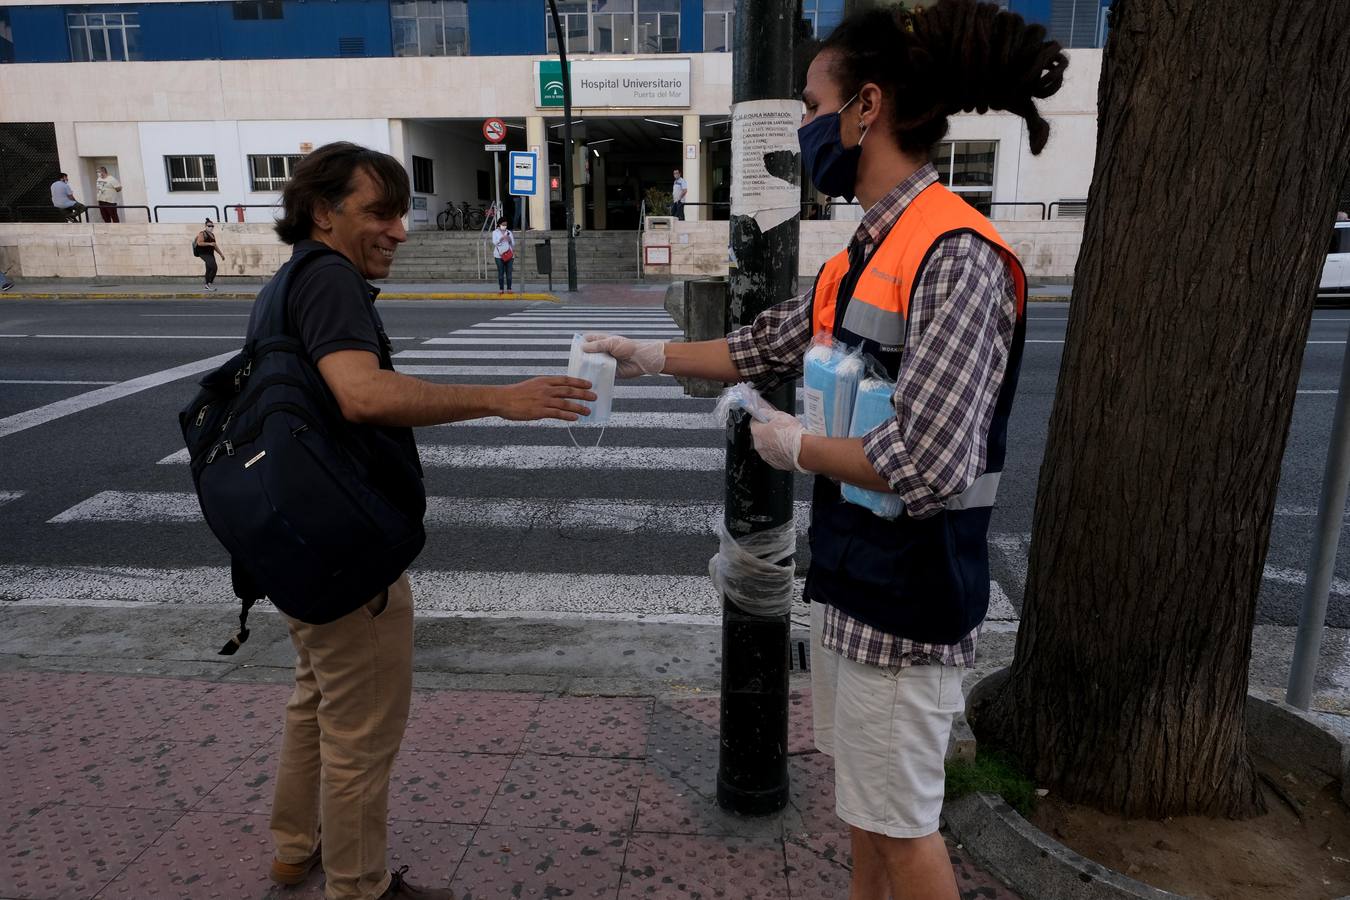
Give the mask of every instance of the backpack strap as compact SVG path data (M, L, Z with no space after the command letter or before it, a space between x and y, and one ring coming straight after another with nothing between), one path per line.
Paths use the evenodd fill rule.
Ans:
M246 358L251 359L256 355L257 345L264 339L275 336L289 336L288 296L293 279L306 264L315 259L329 255L342 256L337 251L324 247L303 252L288 260L259 295L259 301L263 304L257 330L246 339L245 350ZM245 566L238 559L231 557L231 581L234 592L240 599L239 630L223 646L218 655L234 655L251 634L246 624L249 613L258 600L265 596Z

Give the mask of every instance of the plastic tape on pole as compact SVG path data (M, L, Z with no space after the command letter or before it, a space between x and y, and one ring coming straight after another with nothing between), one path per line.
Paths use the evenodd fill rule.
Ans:
M866 378L859 384L849 434L853 437L858 437L894 417L895 413L892 403L895 384L887 380L876 378ZM846 501L865 507L882 518L894 519L904 511L904 501L894 493L868 490L845 482L841 487L842 496Z
M739 539L732 536L723 522L719 527L720 548L709 561L709 573L715 587L738 608L747 614L763 616L785 615L790 611L794 591L795 561L779 566L778 561L790 558L796 548L796 524L790 520L784 525L747 535Z

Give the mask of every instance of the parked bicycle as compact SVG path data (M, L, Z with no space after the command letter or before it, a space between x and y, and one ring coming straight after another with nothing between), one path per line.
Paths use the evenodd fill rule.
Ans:
M454 205L452 201L447 201L445 205L445 209L438 214L436 220L436 226L439 231L453 230L462 230L462 214Z

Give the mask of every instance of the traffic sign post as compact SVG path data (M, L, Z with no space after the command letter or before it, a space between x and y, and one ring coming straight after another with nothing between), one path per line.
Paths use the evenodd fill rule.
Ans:
M489 142L485 147L486 151L493 153L493 169L494 173L493 194L494 205L496 210L495 215L500 218L503 214L503 208L500 199L500 155L505 149L501 142L505 141L507 126L502 119L493 117L483 121L482 132L485 138ZM496 222L492 221L492 227L496 228Z
M529 152L513 151L509 153L508 191L510 195L519 198L536 196L538 192L538 152ZM522 231L528 227L527 217L521 217Z

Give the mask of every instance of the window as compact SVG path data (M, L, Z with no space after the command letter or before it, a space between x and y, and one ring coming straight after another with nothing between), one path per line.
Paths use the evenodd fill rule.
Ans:
M412 156L413 192L435 194L434 183L434 169L432 160L414 155Z
M283 18L283 9L282 0L236 0L232 3L233 19L238 20L278 20Z
M1103 46L1106 29L1107 10L1101 0L1051 0L1050 10L1049 31L1052 38L1059 41L1067 48L1091 48Z
M704 52L730 52L733 47L734 25L734 0L704 0Z
M467 0L391 0L391 16L394 56L463 56L469 53Z
M997 142L949 142L941 142L933 151L932 162L938 173L941 183L987 214L993 195Z
M66 14L72 62L140 60L138 13L74 13Z
M826 38L837 24L842 20L844 11L844 0L802 0L802 15L805 20L811 23L814 36L820 39Z
M168 188L169 192L215 192L219 190L218 186L215 159L213 155L202 155L198 156L166 156L165 160Z
M251 191L258 192L282 191L290 178L295 167L301 159L301 155L248 155Z
M567 53L673 53L679 51L680 17L680 0L560 0L557 4L560 23L567 36L566 47ZM559 52L551 15L546 6L545 15L548 50L551 55Z

